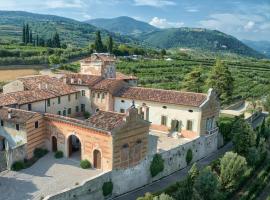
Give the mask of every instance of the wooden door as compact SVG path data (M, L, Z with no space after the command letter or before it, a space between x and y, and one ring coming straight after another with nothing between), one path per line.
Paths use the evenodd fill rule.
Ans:
M53 136L52 139L52 151L55 152L58 150L57 147L57 140L55 136Z
M94 168L99 169L101 169L101 154L99 150L94 150Z

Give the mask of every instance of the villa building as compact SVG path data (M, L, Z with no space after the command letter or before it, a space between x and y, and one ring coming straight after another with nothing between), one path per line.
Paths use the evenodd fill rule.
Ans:
M81 159L88 159L94 167L106 170L131 167L137 164L146 157L149 148L149 131L159 132L175 139L186 138L190 140L217 132L216 122L219 116L219 102L214 92L211 88L207 94L176 91L156 89L137 87L138 81L136 77L124 75L116 71L115 58L105 54L94 54L88 58L81 61L81 72L64 74L59 78L47 76L35 76L19 78L3 87L3 94L0 94L0 150L11 150L23 146L19 158L12 157L12 161L25 158L31 158L35 148L42 147L52 151L62 150L66 157L72 157L76 155ZM82 119L86 114L91 116L87 119Z

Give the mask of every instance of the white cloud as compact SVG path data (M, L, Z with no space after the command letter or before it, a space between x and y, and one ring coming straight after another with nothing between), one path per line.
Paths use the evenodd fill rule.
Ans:
M138 6L147 6L158 7L169 6L176 5L176 3L174 1L170 0L134 0L135 5Z
M47 0L44 2L44 6L47 8L53 8L51 9L61 8L82 8L84 6L84 2L81 0L68 0L70 1L64 0Z
M156 17L155 17L148 23L151 25L155 26L159 28L178 28L183 26L185 24L182 22L171 22L166 19L162 18L164 19Z
M244 29L248 31L253 29L255 25L255 22L251 21L247 21L249 22L244 26Z

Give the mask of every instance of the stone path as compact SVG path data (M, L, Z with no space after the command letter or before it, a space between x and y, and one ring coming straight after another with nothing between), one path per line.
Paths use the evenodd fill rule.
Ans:
M56 193L66 188L75 186L75 184L78 184L92 177L96 176L102 172L101 170L85 169L81 169L79 166L79 161L77 161L65 158L59 159L54 159L52 152L42 158L31 167L23 170L19 172L9 171L5 171L0 174L0 200L25 200L32 199L39 200L48 195Z
M144 196L145 192L150 192L152 193L160 191L177 182L178 181L183 180L186 176L191 166L189 166L172 174L168 176L150 184L131 192L121 195L112 199L117 200L135 200L139 197ZM221 156L226 152L231 150L232 148L232 144L230 143L225 146L212 154L208 157L204 158L197 162L198 168L202 168L207 165L208 165L214 160Z

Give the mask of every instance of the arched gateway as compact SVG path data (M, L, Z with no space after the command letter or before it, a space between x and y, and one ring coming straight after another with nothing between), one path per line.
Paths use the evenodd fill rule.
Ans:
M74 135L70 135L68 138L68 156L72 158L80 160L81 158L81 143L78 137Z

